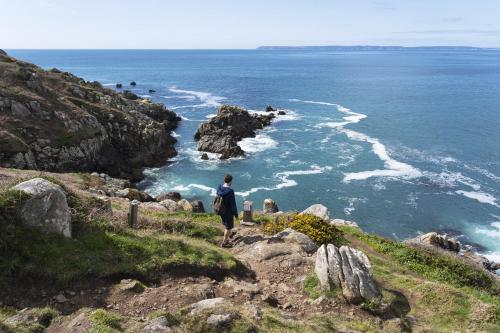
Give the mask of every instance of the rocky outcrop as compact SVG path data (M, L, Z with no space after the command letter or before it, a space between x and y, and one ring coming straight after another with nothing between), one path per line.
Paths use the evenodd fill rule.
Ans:
M275 201L270 198L266 198L263 202L263 212L266 213L275 213L279 211L278 205L277 205Z
M315 204L302 211L301 215L302 214L308 214L316 216L326 221L330 221L330 213L328 209L328 208L321 204Z
M98 82L88 82L71 74L54 69L47 71L36 66L5 55L0 54L0 166L24 169L34 169L52 171L90 171L105 172L114 177L125 178L135 181L141 179L143 167L158 166L165 163L167 159L176 155L174 145L176 141L171 135L171 131L175 129L180 118L162 105L152 103L148 100L122 95L112 90L103 88Z
M334 288L338 288L342 290L343 296L350 302L356 304L366 301L371 302L379 302L381 299L381 293L374 281L370 262L364 253L356 249L346 246L342 246L338 249L335 245L330 244L323 245L318 249L315 266L315 272L323 289L330 290Z
M206 123L200 125L194 137L198 144L198 150L201 151L221 154L220 159L226 159L232 157L244 156L245 153L238 143L241 139L256 136L256 130L261 129L271 124L274 114L265 115L251 114L245 110L235 106L224 105L219 108L217 116L213 117Z
M447 235L442 235L435 232L431 232L426 234L418 236L414 238L404 241L408 244L411 244L434 247L440 248L445 250L455 252L459 252L461 248L461 245L459 241L454 239L450 239Z
M61 187L47 180L40 178L35 178L16 185L11 189L23 192L28 195L28 198L22 202L18 213L18 217L21 224L30 227L34 227L46 232L52 232L61 234L66 237L71 238L71 219L70 210L67 203L66 195Z

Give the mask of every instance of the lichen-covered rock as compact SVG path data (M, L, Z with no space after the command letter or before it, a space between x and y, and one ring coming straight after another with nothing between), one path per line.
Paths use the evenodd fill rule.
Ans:
M71 219L70 210L67 203L66 195L60 186L42 178L35 178L21 183L13 187L14 190L21 191L29 195L29 198L23 201L18 212L19 220L24 226L35 227L47 232L53 232L61 234L69 238L71 237Z
M219 108L217 116L213 117L207 122L200 125L197 130L194 137L198 144L198 151L217 153L221 154L221 159L226 159L232 157L244 156L245 153L237 143L244 138L257 136L255 131L271 124L271 120L275 117L273 114L266 115L252 114L245 110L235 106L224 105Z
M130 200L136 200L142 202L151 202L156 200L148 194L146 193L133 188L125 188L127 189L120 190L116 192L115 191L116 196L129 199Z
M343 296L350 302L356 304L366 301L371 302L380 302L381 298L381 293L374 281L370 262L366 255L362 251L346 246L342 246L338 249L335 245L329 244L320 246L317 252L315 267L315 272L323 289L330 290L334 288L338 288L342 290Z
M116 286L119 290L127 292L140 293L144 291L145 287L141 282L133 279L122 279L118 285Z
M263 202L263 212L266 213L275 213L279 211L279 210L278 206L274 200L270 198L266 198Z
M97 82L87 82L71 74L55 70L46 71L34 65L3 55L0 59L0 113L2 117L0 124L0 166L23 169L31 169L55 171L104 171L114 177L125 178L135 181L141 179L143 167L163 165L167 159L176 155L174 145L177 141L170 135L180 118L161 104L150 103L142 99L131 100L112 90L104 88Z
M321 204L314 204L303 211L301 214L307 214L314 215L326 221L330 221L330 213L328 209L328 208Z

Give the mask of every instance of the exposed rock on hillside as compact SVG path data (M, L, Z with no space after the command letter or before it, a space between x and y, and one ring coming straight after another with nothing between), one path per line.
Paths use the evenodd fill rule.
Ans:
M301 214L310 214L318 217L326 221L330 221L330 213L328 209L328 208L321 204L314 204L303 211Z
M327 290L334 288L340 288L344 297L351 302L356 304L365 301L380 301L382 294L374 281L370 263L366 255L362 252L356 249L346 246L342 246L338 249L335 245L330 244L326 245L322 245L317 252L315 267L315 272L323 288Z
M104 171L113 176L135 180L142 178L142 168L148 166L157 166L176 154L174 146L176 141L170 134L180 120L175 113L167 109L162 105L134 97L132 93L126 96L104 88L97 82L87 82L69 73L64 73L56 69L46 71L32 64L24 62L0 53L0 165L6 167L59 171Z
M198 151L217 153L221 154L221 159L226 159L232 157L244 156L245 152L237 143L244 138L256 136L256 130L261 129L271 124L274 114L265 115L251 114L245 110L235 106L224 105L220 107L218 114L207 122L200 125L194 137L198 144Z
M67 203L66 195L60 186L41 178L35 178L21 183L13 187L13 190L17 190L27 194L29 198L23 201L19 210L18 215L20 222L24 225L41 229L42 231L59 233L67 237L71 237L71 219L70 210Z
M412 239L405 241L409 244L419 244L425 246L432 246L440 248L446 250L454 252L459 252L461 247L461 243L457 240L448 238L447 235L440 235L435 232L431 232L426 234L418 236Z

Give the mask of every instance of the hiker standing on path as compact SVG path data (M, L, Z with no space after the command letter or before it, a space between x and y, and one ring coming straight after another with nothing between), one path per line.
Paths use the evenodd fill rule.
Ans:
M234 226L234 218L238 218L238 213L236 203L234 190L231 188L232 182L233 177L228 174L224 177L224 184L219 185L217 191L217 195L214 201L214 212L221 216L222 222L225 228L223 241L221 245L223 247L231 247L229 240L233 235L232 230Z

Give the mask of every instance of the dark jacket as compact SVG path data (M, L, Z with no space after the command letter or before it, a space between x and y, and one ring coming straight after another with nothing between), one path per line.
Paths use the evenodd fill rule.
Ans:
M223 202L225 209L224 216L231 216L238 217L238 213L236 204L235 195L233 189L229 188L230 187L225 187L221 184L219 186L217 190L217 195L222 197L223 198Z

